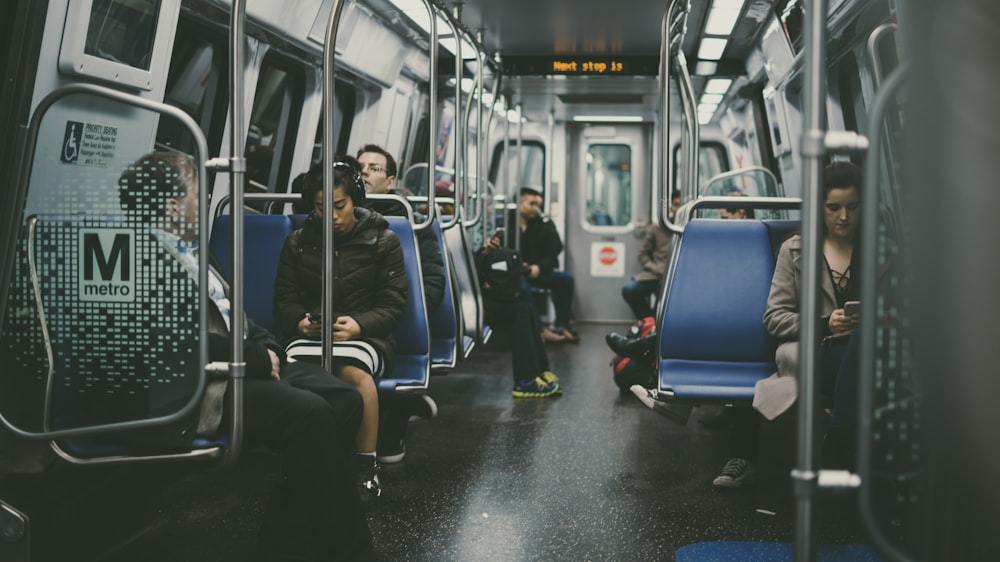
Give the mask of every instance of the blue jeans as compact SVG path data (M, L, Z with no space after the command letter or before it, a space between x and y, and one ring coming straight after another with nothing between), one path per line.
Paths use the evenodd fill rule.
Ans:
M656 294L659 289L659 280L650 280L638 281L633 279L625 284L621 290L622 296L638 320L650 316L655 316L655 312L650 305L650 295Z
M555 312L555 325L564 327L570 324L573 319L571 307L575 288L575 282L571 273L564 271L553 271L542 275L537 278L527 280L531 286L549 289Z

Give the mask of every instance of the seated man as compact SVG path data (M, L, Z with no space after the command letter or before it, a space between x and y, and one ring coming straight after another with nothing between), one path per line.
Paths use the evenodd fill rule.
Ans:
M352 560L362 557L374 558L369 530L354 486L350 443L361 417L361 399L357 392L314 364L286 362L285 354L272 335L249 320L241 329L244 336L245 379L243 383L245 440L248 448L266 446L281 455L283 476L268 503L260 533L257 554L259 560L292 559L321 559ZM119 199L129 221L148 225L148 231L173 256L179 260L194 280L198 280L198 241L199 189L196 165L185 155L173 152L154 152L141 157L126 169L119 179ZM225 282L214 268L209 273L211 303L208 314L209 360L228 361L229 356L230 306Z
M659 293L669 260L672 246L672 233L661 226L657 221L646 226L643 243L638 256L639 261L643 271L633 276L631 280L623 286L621 290L622 296L633 312L637 319L656 315L650 304L651 295ZM675 189L672 195L671 216L675 214L680 205L681 198L679 190Z
M380 496L379 467L375 457L379 415L376 379L392 371L395 360L394 332L403 314L407 297L407 281L400 242L382 216L360 206L365 197L364 184L351 165L338 161L334 166L334 184L328 195L333 197L335 250L333 268L337 275L333 278L335 306L340 311L333 320L333 373L359 390L364 404L364 412L355 442L358 466L358 485L363 500L370 501ZM318 316L322 313L323 275L323 200L325 189L318 189L314 196L314 209L301 228L289 234L281 253L275 285L274 312L276 330L284 339L288 355L296 359L317 361L322 350L322 325Z
M496 233L475 256L481 284L486 319L494 326L506 326L511 336L512 369L514 385L512 395L517 398L536 398L551 397L561 393L558 377L550 371L547 357L541 337L541 328L529 294L522 289L522 281L515 251L502 247L502 234Z
M572 304L575 287L575 282L571 273L564 271L554 271L558 264L558 255L563 251L563 244L553 222L541 213L543 201L542 195L538 190L525 186L520 192L520 222L521 234L519 248L528 285L550 290L555 311L555 319L552 330L568 341L579 341L579 337L573 328Z
M426 418L435 417L438 406L428 394L410 395L403 394L391 398L383 397L383 416L381 420L377 449L379 462L392 463L402 461L405 455L404 440L410 417L414 415ZM439 307L444 297L445 271L438 238L431 228L416 230L426 308L429 317ZM380 146L373 144L365 144L357 151L357 160L368 194L403 194L396 189L397 164L392 155ZM386 216L407 217L405 206L395 201L366 200L364 206ZM419 225L429 219L415 212L416 221Z
M750 208L728 208L720 210L720 218L725 219L755 219L754 209ZM726 188L727 189L726 196L735 197L744 197L748 196L744 192L734 185L730 183Z

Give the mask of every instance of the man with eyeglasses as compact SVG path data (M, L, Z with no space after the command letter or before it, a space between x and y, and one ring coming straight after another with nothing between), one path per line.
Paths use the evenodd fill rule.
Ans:
M379 425L380 430L377 448L377 459L380 463L389 464L401 461L405 455L404 437L410 416L415 415L425 418L435 417L438 407L428 394L418 396L401 395L392 397L380 397L384 400L379 406L384 415ZM444 297L445 272L437 236L430 227L416 231L425 298L428 315L432 314L441 303ZM361 166L360 174L369 194L386 194L403 195L395 189L397 168L396 161L388 151L376 144L365 144L357 151L357 160ZM367 199L364 204L384 216L408 216L403 204L397 201L390 201ZM429 219L414 212L416 222L421 223Z

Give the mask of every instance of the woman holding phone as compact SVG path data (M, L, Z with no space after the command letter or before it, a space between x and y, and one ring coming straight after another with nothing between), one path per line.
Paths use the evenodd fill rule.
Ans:
M824 168L823 180L824 193L822 235L823 273L820 277L820 310L823 330L820 360L820 393L831 413L827 444L847 455L855 424L857 355L854 335L862 319L858 311L861 278L859 268L861 253L858 246L861 209L860 168L849 162L835 162ZM778 253L774 275L763 320L768 331L780 341L776 353L777 375L758 383L753 405L771 420L794 403L799 365L800 298L802 238L797 233L783 243Z

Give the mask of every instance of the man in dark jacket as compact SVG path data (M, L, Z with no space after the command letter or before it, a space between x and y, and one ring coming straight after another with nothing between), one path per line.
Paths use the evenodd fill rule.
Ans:
M268 332L249 321L243 326L245 363L243 427L248 447L264 446L281 454L283 475L269 502L259 535L257 560L337 560L374 559L370 533L353 485L352 440L361 416L361 399L357 392L319 367L305 363L288 363L281 347ZM197 168L188 156L173 152L148 153L129 166L119 179L119 197L128 220L147 230L169 254L175 257L194 279L198 279L197 249L199 205ZM212 268L209 275L209 360L228 361L230 311L227 287L221 275Z
M402 461L405 455L404 437L412 414L426 418L435 417L438 406L428 394L385 397L380 406L383 410L378 441L378 461L387 464ZM424 228L416 231L424 292L428 316L436 310L444 298L445 271L438 238L432 228ZM373 144L365 144L357 151L357 161L361 167L359 171L369 194L399 194L395 188L397 165L392 155L380 146ZM394 201L366 200L365 205L385 216L408 216L402 203ZM414 213L418 224L429 219L418 213Z
M556 271L558 264L558 255L563 251L563 244L553 222L541 213L543 201L542 194L534 188L525 187L520 190L520 222L521 234L519 248L524 265L525 276L529 285L550 290L556 318L552 330L569 341L578 341L579 337L573 328L572 304L575 287L575 282L571 273L564 271Z

